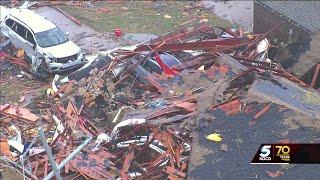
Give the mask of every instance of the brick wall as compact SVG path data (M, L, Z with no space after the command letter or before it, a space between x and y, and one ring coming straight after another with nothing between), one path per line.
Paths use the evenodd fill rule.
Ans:
M269 38L274 39L272 38L276 38L280 41L287 43L287 42L289 38L289 29L292 29L293 31L292 37L298 41L302 41L308 39L309 35L309 34L293 24L289 22L284 18L279 16L275 13L272 12L272 10L268 9L260 4L256 2L254 2L254 17L253 19L254 23L253 32L256 33L262 33L266 31L272 27L273 25L277 25L279 23L284 22L279 29L270 34Z

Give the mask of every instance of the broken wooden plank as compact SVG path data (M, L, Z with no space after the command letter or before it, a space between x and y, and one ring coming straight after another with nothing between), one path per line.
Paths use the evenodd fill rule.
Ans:
M28 109L19 107L12 105L7 104L3 105L0 105L0 113L4 115L7 115L11 117L20 119L22 120L34 122L38 120L39 118L38 116L30 112Z
M316 83L316 81L318 77L320 68L320 64L319 63L316 67L316 69L313 76L311 84L312 87L314 87Z

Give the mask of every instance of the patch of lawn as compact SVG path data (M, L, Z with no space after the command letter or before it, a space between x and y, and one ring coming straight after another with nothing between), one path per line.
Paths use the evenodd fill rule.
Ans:
M42 89L37 86L39 86L39 82L35 80L31 80L26 78L20 78L16 77L10 73L9 73L5 75L0 75L0 80L6 81L0 84L0 106L1 104L12 103L18 103L18 102L23 94L24 96L23 91L25 91L28 89L32 90L35 86L39 90L39 94L42 90L44 93L46 89ZM52 80L48 80L49 83Z
M3 104L11 102L12 103L17 103L19 100L21 96L21 91L25 89L25 83L19 82L15 79L13 79L9 82L5 83L1 85L0 86L0 96L1 94L0 100L0 104Z
M79 19L83 23L91 27L100 32L111 32L116 28L121 28L127 33L149 33L159 35L176 30L184 26L198 22L202 19L207 19L209 24L216 26L225 27L229 26L230 22L219 17L213 14L210 10L201 8L202 9L197 8L184 11L183 10L191 6L190 1L155 1L157 2L149 1L135 1L131 2L129 1L112 4L108 4L106 1L95 3L94 7L89 7L83 8L70 5L60 6L60 8ZM194 18L196 20L185 25L183 23ZM102 10L108 11L104 13Z

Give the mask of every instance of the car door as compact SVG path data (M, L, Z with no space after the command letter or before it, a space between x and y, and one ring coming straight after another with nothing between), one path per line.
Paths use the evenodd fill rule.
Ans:
M24 40L23 36L25 36L25 34L26 28L19 23L17 22L15 22L12 28L13 32L10 32L9 30L9 38L13 45L17 48L23 48Z
M15 46L19 45L18 44L17 37L16 39L16 34L13 29L14 29L15 22L14 20L10 18L6 18L4 22L2 22L1 27L1 33L6 37L10 39L11 43Z
M34 55L35 56L37 56L36 46L36 42L33 35L29 29L26 29L26 33L25 40L23 46L24 49L27 54L30 58Z
M33 47L35 43L32 33L24 26L19 23L16 22L13 30L17 33L17 41L16 43L18 48L21 48L25 50L25 52L30 58L35 55L35 51Z

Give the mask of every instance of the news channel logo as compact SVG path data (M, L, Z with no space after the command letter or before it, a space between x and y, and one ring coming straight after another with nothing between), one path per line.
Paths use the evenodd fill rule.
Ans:
M286 145L263 145L260 149L259 160L262 161L272 161L272 157L276 157L274 160L280 159L278 160L282 161L286 161L286 162L290 161L290 147Z
M272 145L263 145L260 149L259 160L262 161L270 161L272 160L271 155L271 149Z

